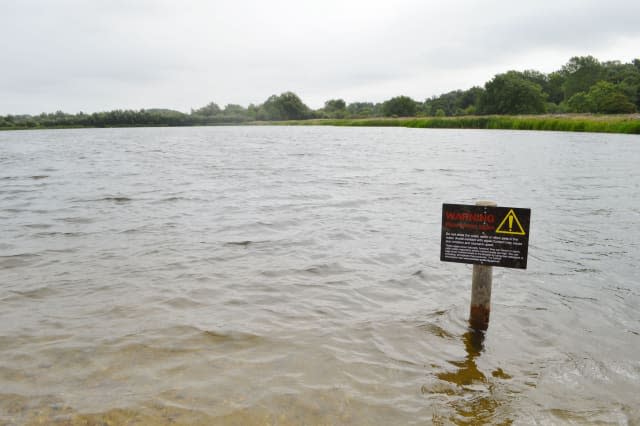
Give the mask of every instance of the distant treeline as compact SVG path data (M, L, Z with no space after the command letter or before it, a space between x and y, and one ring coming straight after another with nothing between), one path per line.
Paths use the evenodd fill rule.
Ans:
M398 96L381 103L361 102L346 103L343 99L331 99L326 101L323 108L315 110L308 107L295 93L287 92L269 97L263 104L245 107L235 104L229 104L222 108L213 102L187 113L165 109L121 110L88 114L83 113L69 114L61 111L36 115L14 115L0 116L0 129L77 127L162 126L181 126L235 124L259 121L273 121L319 119L352 119L386 117L452 117L463 116L578 113L613 114L626 114L640 111L640 58L628 63L617 61L601 62L592 56L572 57L560 70L546 74L535 70L511 71L496 75L482 87L475 87L465 90L455 90L420 102L405 96Z

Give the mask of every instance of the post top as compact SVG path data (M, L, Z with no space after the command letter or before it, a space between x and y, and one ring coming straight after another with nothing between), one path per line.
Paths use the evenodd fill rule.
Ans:
M497 205L497 203L493 201L485 200L479 200L475 202L476 206L485 206L496 207Z

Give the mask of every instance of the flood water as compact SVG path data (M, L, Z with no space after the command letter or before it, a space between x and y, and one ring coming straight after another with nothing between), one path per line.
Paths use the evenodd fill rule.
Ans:
M219 127L213 128L111 129L0 132L0 424L322 424L475 424L480 423L551 424L561 423L640 424L640 136L596 134L384 128L281 127ZM494 268L491 326L484 337L467 329L472 266L439 262L442 202L471 204L480 199L532 209L528 270Z

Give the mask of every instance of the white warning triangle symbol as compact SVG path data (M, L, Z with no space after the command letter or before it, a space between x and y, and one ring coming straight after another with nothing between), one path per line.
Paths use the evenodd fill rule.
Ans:
M525 232L513 209L510 209L509 211L497 228L495 232L499 234L518 235L525 235Z

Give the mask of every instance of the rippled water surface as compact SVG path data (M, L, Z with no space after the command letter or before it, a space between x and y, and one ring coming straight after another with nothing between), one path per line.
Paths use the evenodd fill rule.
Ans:
M0 133L0 424L119 424L411 424L490 423L543 424L567 423L640 424L640 137L634 136L540 132L425 130L390 128L268 127L215 128L58 130ZM485 337L468 331L471 266L439 262L441 203L473 203L480 198L532 209L528 270L495 269L491 325Z

